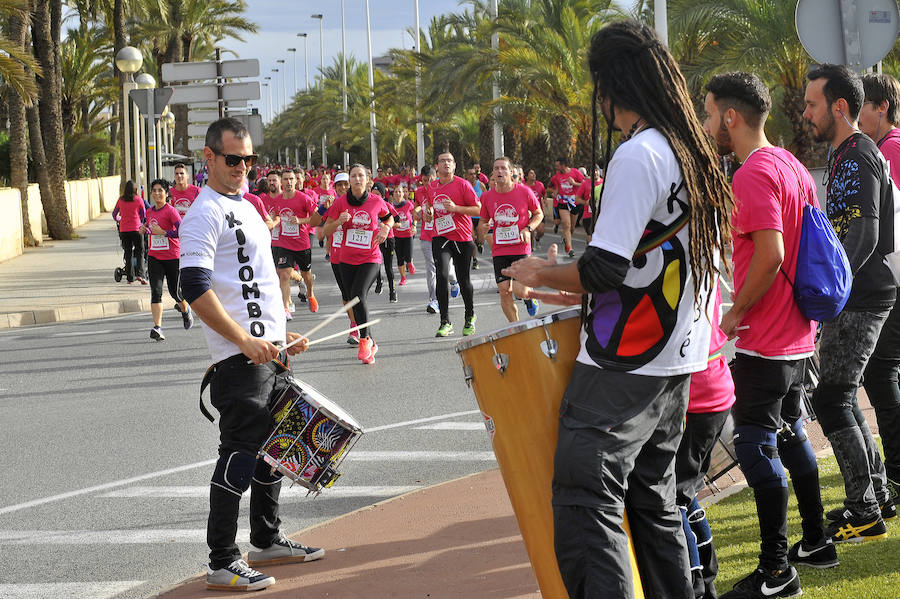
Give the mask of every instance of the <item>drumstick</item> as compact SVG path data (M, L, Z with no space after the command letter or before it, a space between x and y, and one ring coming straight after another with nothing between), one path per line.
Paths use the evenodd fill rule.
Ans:
M307 346L311 346L321 342L345 335L373 325L378 323L382 320L378 318L340 332L329 335L309 342Z
M358 295L349 301L309 331L302 336L308 338L313 334L344 313L348 311L357 304L360 302ZM292 344L297 342L295 340Z

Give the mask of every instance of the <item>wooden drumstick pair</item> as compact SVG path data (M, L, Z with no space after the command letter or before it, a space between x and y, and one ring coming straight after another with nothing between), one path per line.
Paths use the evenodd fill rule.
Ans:
M359 297L355 297L332 314L301 337L284 346L282 349L286 349L298 343L304 339L309 339L311 335L315 333L359 303ZM378 323L382 319L378 318L355 326L348 329L313 340L309 341L308 346L310 346L348 334L373 325Z

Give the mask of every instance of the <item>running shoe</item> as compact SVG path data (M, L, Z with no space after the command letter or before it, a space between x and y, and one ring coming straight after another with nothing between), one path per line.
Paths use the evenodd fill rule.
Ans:
M408 264L407 262L407 269L410 275L414 275L415 273L415 268L413 262L409 262Z
M397 293L395 290L391 290L389 294L389 301L392 303L397 303L398 301Z
M295 309L295 305L293 301L289 301L288 308L288 310L292 312L296 311Z
M300 290L297 295L299 301L303 303L307 303L307 297L304 291Z
M165 337L160 326L154 326L150 332L150 339L158 341L164 341Z
M308 301L310 312L314 313L318 311L318 303L314 295L309 295L308 297Z
M558 233L558 229L559 225L554 225L554 234L556 234Z
M575 249L569 249L568 254L569 257L571 258L575 258L576 254L574 250Z
M328 253L326 253L324 257L324 261L329 262L330 262L330 254Z
M248 553L248 565L258 566L308 562L320 559L325 555L325 549L308 547L287 538L281 533L271 546L265 549L261 549L254 546Z
M406 284L407 282L407 277L405 276L401 276L399 283L400 286L402 286Z
M887 499L880 507L882 520L888 521L897 517L897 511L895 503L892 499ZM844 507L840 507L827 511L825 517L827 522L835 522L840 520L844 517L846 510Z
M317 241L320 248L324 247L324 241L325 240L321 239Z
M372 363L367 360L373 360L373 341L371 337L365 337L360 339L358 353L358 359L364 363Z
M191 329L194 323L194 318L191 310L189 306L185 311L181 313L183 321L183 326L185 330Z
M453 325L449 322L442 322L436 333L435 337L446 337L453 333Z
M758 568L751 574L734 585L733 590L721 595L721 599L766 599L776 597L796 597L802 594L798 575L793 565L784 570L778 571L768 571Z
M836 550L831 539L826 536L817 544L808 544L802 539L789 548L788 559L791 564L808 566L819 569L825 569L838 566L839 562Z
M482 254L484 249L484 245L481 243L477 244L476 243L477 250L479 254Z
M226 567L214 570L208 566L206 577L206 588L210 590L245 591L255 591L264 589L275 583L275 579L251 568L244 560L240 559L233 562Z
M293 317L291 310L285 309L285 315L286 321L292 321Z
M348 336L347 343L354 346L358 346L360 342L360 337L358 331L352 331Z
M535 316L538 311L540 304L538 300L526 299L524 302L527 312L531 317Z
M363 359L363 364L373 364L375 361L375 356L378 351L378 346L373 338L369 338L371 345L371 351L368 357Z
M826 526L826 534L834 543L853 542L861 542L869 540L881 539L887 537L887 531L883 520L880 515L873 518L856 517L850 510L846 510L839 520L832 522Z
M473 256L472 269L473 271L479 269L478 261L476 257L475 259Z
M460 292L460 288L459 285L457 281L455 281L451 283L450 288L450 294L452 298L457 298Z
M148 285L148 282L145 278L141 277L137 277L138 282L142 285Z
M432 300L427 304L426 308L426 312L430 314L434 314L437 313L439 308L437 300Z
M379 274L379 276L376 279L374 291L375 294L380 294L382 293L383 285L383 281Z
M467 336L472 335L475 331L475 323L478 316L474 315L471 318L467 319L464 326L462 330L462 335Z

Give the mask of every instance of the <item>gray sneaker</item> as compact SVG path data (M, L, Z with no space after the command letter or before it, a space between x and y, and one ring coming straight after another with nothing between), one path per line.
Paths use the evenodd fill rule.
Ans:
M212 590L239 591L255 591L264 589L275 583L275 579L251 568L244 560L240 559L223 568L214 570L207 566L206 585L207 589Z
M269 548L261 549L254 546L248 553L248 561L250 565L257 566L307 562L321 559L325 553L324 549L307 547L280 535Z

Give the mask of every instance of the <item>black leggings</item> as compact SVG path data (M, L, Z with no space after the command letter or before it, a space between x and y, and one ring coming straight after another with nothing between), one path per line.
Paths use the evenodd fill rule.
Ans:
M337 284L341 293L342 300L345 302L349 301L352 298L348 294L346 287L343 283L341 272L341 263L331 263L331 267Z
M167 282L169 293L174 300L179 303L184 300L180 293L179 284L180 279L179 264L179 259L160 260L150 255L148 261L148 266L151 294L151 303L157 304L162 302L163 280Z
M432 240L432 249L436 272L436 292L442 322L449 322L449 287L448 282L451 258L452 259L465 306L465 315L466 321L474 316L473 286L470 279L471 265L475 250L475 245L473 241L460 242L448 240L446 237L436 236Z
M119 232L121 244L124 251L124 256L126 276L128 282L134 282L135 276L144 277L144 240L139 231Z
M368 322L367 297L368 292L380 269L381 265L377 263L367 263L355 265L340 263L341 279L346 289L349 298L358 297L360 301L353 308L354 319L357 324L362 324ZM359 330L360 337L370 337L368 326Z
M395 246L395 238L387 238L384 242L380 244L380 248L383 260L383 264L389 287L389 291L393 293L394 289L393 258Z
M412 262L412 237L405 238L397 237L395 240L395 250L398 266L404 266Z

